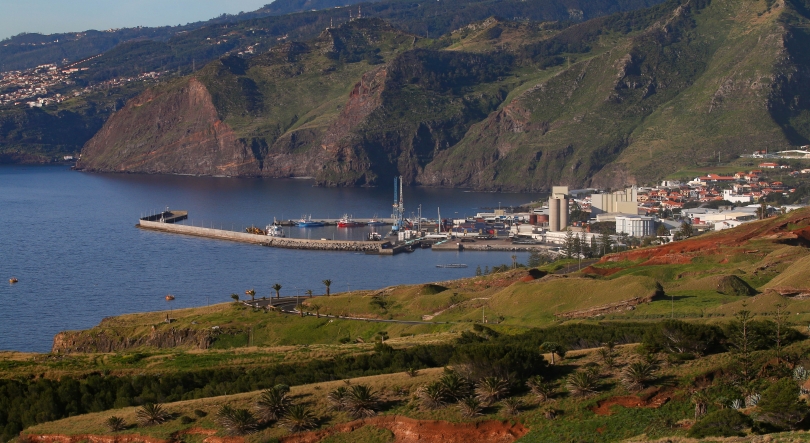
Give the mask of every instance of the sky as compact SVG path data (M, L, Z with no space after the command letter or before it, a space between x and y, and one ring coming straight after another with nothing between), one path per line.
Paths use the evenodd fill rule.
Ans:
M84 31L91 29L101 30L124 27L177 25L209 19L225 13L233 14L243 11L253 11L271 2L271 0L0 0L0 40L23 32L49 34L54 33Z

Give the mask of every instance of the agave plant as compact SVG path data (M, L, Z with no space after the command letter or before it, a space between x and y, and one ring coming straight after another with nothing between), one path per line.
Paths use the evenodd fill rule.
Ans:
M481 415L482 410L482 406L480 400L475 397L469 396L459 400L458 407L461 413L465 417L470 418Z
M161 404L155 403L146 403L136 412L136 416L139 422L142 426L148 426L160 424L166 421L170 418L170 414L165 410Z
M105 420L105 424L110 431L111 432L116 432L124 430L126 428L126 424L123 418L116 416L111 416Z
M793 379L797 381L803 381L807 379L809 374L807 370L802 366L797 366L793 371Z
M327 399L330 404L330 406L333 410L338 411L344 410L346 407L348 388L341 386L331 391L327 396Z
M746 407L753 407L757 406L761 398L761 394L757 393L755 393L748 395L745 399L745 403Z
M730 406L732 409L737 410L743 409L745 406L744 401L741 399L735 399L731 402Z
M317 424L317 420L314 414L306 406L298 404L290 406L285 416L279 421L280 425L286 427L289 431L294 433L303 431L314 428Z
M553 392L553 386L549 383L544 380L540 375L529 378L526 383L527 387L531 390L532 394L541 402L548 400L552 396Z
M491 404L498 400L508 393L508 385L507 381L499 377L485 377L478 382L475 389L476 397L485 405Z
M620 381L628 391L637 391L643 389L654 377L654 366L646 361L632 363L621 372Z
M439 382L444 388L446 395L453 400L458 401L471 395L470 383L465 379L453 371L448 371L440 378Z
M423 405L428 409L437 409L444 406L447 395L443 384L439 382L434 382L421 386L417 391L417 395Z
M216 420L224 429L229 435L243 435L255 432L258 428L258 421L254 415L247 409L241 409L233 408L227 405L222 405L216 415Z
M502 411L507 415L517 415L522 405L522 403L519 399L515 398L508 398L501 401Z
M277 386L263 391L255 406L257 412L260 419L264 421L276 421L282 418L292 404L287 394L288 389L286 390Z
M586 396L595 393L598 389L598 378L592 373L585 371L579 371L569 375L566 381L566 387L573 396Z
M368 385L354 385L349 390L347 394L346 409L354 418L365 418L375 415L379 407L379 400L377 394Z

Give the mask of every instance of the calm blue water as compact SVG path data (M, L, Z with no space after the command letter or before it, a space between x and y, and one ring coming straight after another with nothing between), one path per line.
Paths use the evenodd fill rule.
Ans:
M435 252L425 250L389 257L349 253L285 250L238 243L144 231L134 227L140 215L166 207L188 210L194 225L233 227L264 226L274 218L297 219L305 213L317 218L337 218L345 212L361 218L390 216L394 188L333 189L313 187L310 181L78 173L61 166L0 166L0 350L49 352L55 332L93 327L104 317L126 313L168 309L164 297L168 292L176 296L172 308L200 306L229 301L229 294L255 287L258 296L270 295L273 283L281 283L283 296L311 289L320 294L323 279L331 279L333 293L349 289L371 289L397 284L436 281L474 275L475 268L511 262L510 252ZM472 193L456 190L412 188L405 190L405 202L408 214L422 204L424 217L436 218L436 207L442 207L442 217L473 215L481 208L523 204L540 196L527 194ZM325 228L310 232L297 228L286 228L299 237L362 238L367 228L356 230ZM435 264L468 263L469 269L436 269ZM6 282L14 275L20 282L14 285ZM518 260L526 262L526 253L521 253Z

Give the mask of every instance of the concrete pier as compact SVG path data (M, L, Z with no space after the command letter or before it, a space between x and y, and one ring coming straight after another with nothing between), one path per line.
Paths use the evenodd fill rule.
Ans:
M360 252L371 251L385 251L384 247L390 248L390 242L356 241L330 240L319 240L276 237L217 229L183 225L140 219L137 228L179 234L256 244L265 246L295 249Z

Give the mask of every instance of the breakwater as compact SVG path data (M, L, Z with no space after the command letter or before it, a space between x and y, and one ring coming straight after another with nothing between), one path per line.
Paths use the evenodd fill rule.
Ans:
M256 244L265 246L292 249L300 249L330 251L369 252L378 252L391 246L389 242L358 241L302 239L277 237L218 229L159 222L140 219L137 227L150 230L224 240Z

